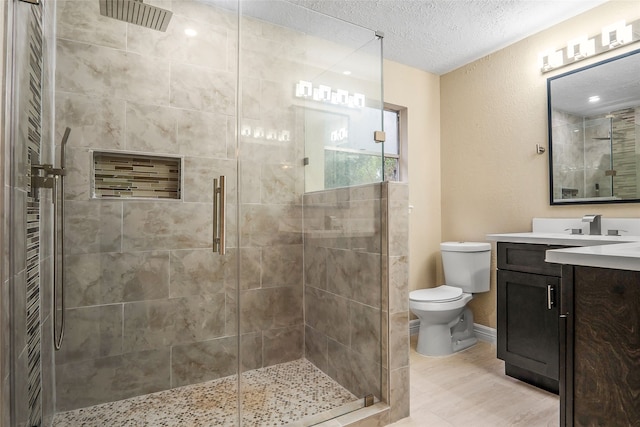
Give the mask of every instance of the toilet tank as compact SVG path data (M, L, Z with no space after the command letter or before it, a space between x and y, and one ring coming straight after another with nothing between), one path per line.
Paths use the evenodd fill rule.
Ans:
M490 277L491 247L490 243L466 242L444 242L440 244L445 280L446 285L462 288L464 293L476 293L489 291L490 287Z

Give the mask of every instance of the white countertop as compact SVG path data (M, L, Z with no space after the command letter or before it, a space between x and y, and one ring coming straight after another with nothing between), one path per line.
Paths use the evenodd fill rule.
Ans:
M601 235L569 234L568 232L562 233L540 232L524 232L520 233L490 234L486 236L487 240L517 243L526 243L555 245L574 246L587 246L634 242L640 242L640 236L615 236Z
M627 270L640 271L640 236L616 236L584 235L573 235L565 233L524 232L520 233L488 234L487 240L493 241L571 246L573 248L546 250L546 262Z
M572 248L551 250L546 251L546 256L545 261L555 263L596 267L627 270L640 271L640 242L632 242L634 243L611 244L596 246L588 246Z

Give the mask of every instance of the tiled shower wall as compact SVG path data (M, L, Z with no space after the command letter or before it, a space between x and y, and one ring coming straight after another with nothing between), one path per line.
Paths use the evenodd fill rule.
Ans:
M237 315L241 321L242 369L252 369L302 357L304 353L302 235L303 149L300 116L292 91L296 81L320 73L348 49L310 38L290 30L246 17L242 18L240 147L236 147L236 110L237 14L191 0L159 0L152 3L173 10L174 16L166 34L99 16L97 1L58 1L56 103L58 140L66 126L72 128L67 150L66 210L67 246L67 329L64 347L56 356L57 410L62 411L235 374ZM90 199L91 150L184 156L182 200ZM212 178L227 175L227 231L240 229L240 236L228 235L228 256L212 254ZM236 310L236 260L240 243L240 314ZM199 37L190 39L183 34L186 27L196 28ZM242 187L241 200L236 200L236 171ZM284 134L291 137L271 139L263 136ZM305 53L312 42L314 55Z
M315 192L304 195L305 273L305 357L360 398L370 393L390 405L389 422L409 416L408 248L408 185L386 182L384 183Z
M212 178L227 175L228 231L236 228L236 149L235 142L237 17L195 1L154 2L175 12L166 34L98 16L98 1L62 1L58 3L57 123L59 136L66 125L72 128L68 149L67 206L67 334L64 349L57 354L57 409L61 411L235 374L236 359L236 272L237 236L229 234L228 255L224 257L212 253ZM242 299L243 369L251 369L301 357L302 353L302 273L300 197L288 176L279 172L275 150L261 148L272 157L261 162L263 177L249 164L244 184L255 186L243 199ZM182 201L121 200L90 200L90 150L125 151L184 156ZM259 92L244 103L256 121L262 120ZM285 82L270 82L257 79L246 83L279 90ZM186 27L196 28L199 37L188 40L183 32ZM282 147L289 154L292 163L297 151ZM271 204L261 202L270 197Z
M7 145L3 145L4 219L3 249L2 308L2 374L3 399L0 409L0 426L15 425L50 424L53 413L53 352L51 316L52 262L52 221L51 190L29 191L29 163L53 163L52 136L53 55L55 47L52 28L54 6L52 2L36 6L25 3L6 4L8 33L15 27L14 56L9 67L15 73L13 91L8 90L7 95L11 97L12 123L4 122L3 139ZM14 420L10 421L10 393L14 399ZM10 352L9 334L13 336L14 352ZM15 388L10 388L10 370L13 376ZM34 51L43 53L40 58L33 58ZM32 50L30 39L35 43ZM29 159L29 149L33 150Z
M622 198L638 198L639 185L636 171L640 168L638 136L638 108L614 111L613 129L610 129L610 121L604 115L585 118L558 111L553 112L553 126L552 131L554 158L554 198L558 199L562 198L561 188L578 190L576 197L612 196L612 180L613 182L613 195ZM617 174L613 179L604 172L611 169L611 157L613 153L613 168ZM596 139L608 137L611 130L613 135L613 150L608 140ZM599 184L599 190L596 194L595 183ZM585 132L573 132L576 127Z
M576 194L572 197L584 197L584 143L582 133L573 132L575 126L582 127L582 118L578 116L573 115L560 111L554 110L552 114L552 133L554 160L553 180L554 182L553 199L559 199L563 198L563 188L567 194ZM570 198L566 194L564 198Z
M617 173L613 179L615 191L615 195L625 199L640 199L640 107L635 107L617 111L613 113L616 117L613 121L613 134L615 143L613 145L613 168Z

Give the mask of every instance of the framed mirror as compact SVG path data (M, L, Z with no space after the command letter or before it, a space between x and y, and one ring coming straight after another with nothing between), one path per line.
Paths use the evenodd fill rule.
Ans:
M640 49L617 57L547 79L550 177L550 205L573 204L640 202Z

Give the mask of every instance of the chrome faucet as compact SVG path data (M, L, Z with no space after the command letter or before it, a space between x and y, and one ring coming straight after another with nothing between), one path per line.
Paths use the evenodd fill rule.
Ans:
M590 222L589 229L589 235L601 235L601 215L597 214L592 214L588 215L584 215L581 222Z

